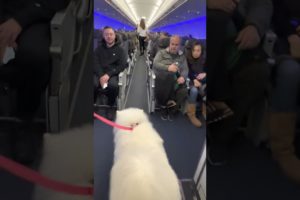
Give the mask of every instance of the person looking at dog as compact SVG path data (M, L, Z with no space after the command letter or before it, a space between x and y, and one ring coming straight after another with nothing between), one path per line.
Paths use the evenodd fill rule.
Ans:
M187 61L189 69L189 78L191 82L190 83L191 86L189 96L188 98L187 115L192 124L197 127L201 127L202 125L201 121L196 117L196 107L198 95L200 94L200 89L206 76L206 74L204 71L204 60L202 54L202 47L199 41L196 41L192 43L191 49L187 54ZM204 113L205 107L203 103L202 109Z
M170 42L169 46L165 49L160 50L156 55L154 59L153 65L156 75L156 88L155 95L158 102L161 106L162 110L161 117L164 120L168 119L172 120L173 115L177 113L177 112L183 104L187 97L188 91L185 84L186 80L188 76L188 68L186 58L182 51L180 50L180 46L181 38L175 35L170 38Z
M124 49L119 45L121 44L120 40L116 35L115 31L111 27L107 26L103 30L103 39L100 44L96 49L94 55L94 92L98 91L99 87L103 89L106 94L108 98L108 102L109 108L107 109L106 116L108 119L113 120L115 112L113 108L116 98L118 94L118 74L126 68L127 64L126 53Z

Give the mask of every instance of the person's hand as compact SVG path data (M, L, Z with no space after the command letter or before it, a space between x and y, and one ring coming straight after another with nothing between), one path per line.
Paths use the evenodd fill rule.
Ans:
M290 52L291 56L297 59L300 59L300 36L299 36L295 34L292 35L291 34L288 38L288 41L290 45Z
M260 39L260 37L258 31L256 27L252 25L248 25L248 26L241 30L238 35L235 41L237 43L239 43L238 48L239 49L241 50L250 49L257 47L259 45L261 37Z
M201 87L201 85L200 81L199 81L196 79L193 80L194 86L198 88L199 87Z
M185 81L184 77L180 76L177 80L178 85L179 84L183 84Z
M109 75L105 74L106 75L101 76L99 80L101 86L102 88L104 84L107 83L108 83L109 77L110 79Z
M17 46L16 41L17 37L18 37L22 30L22 28L18 22L15 19L11 18L0 25L0 46L7 46L15 48Z
M209 9L213 9L220 10L224 11L228 13L232 13L236 8L238 3L239 3L240 0L207 0L207 6Z
M178 66L174 64L171 64L170 66L169 64L168 71L173 72L174 72L174 73L178 71Z
M199 73L196 78L198 80L202 80L206 77L206 73Z

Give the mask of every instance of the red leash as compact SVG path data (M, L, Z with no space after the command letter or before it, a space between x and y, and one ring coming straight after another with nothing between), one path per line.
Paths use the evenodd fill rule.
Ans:
M133 129L133 128L120 125L113 122L95 113L94 114L93 113L94 117L103 122L113 127L115 127L119 129L132 131Z
M0 170L1 168L14 175L28 181L45 187L53 190L70 194L79 195L83 195L92 196L93 194L93 188L91 187L84 187L67 184L62 182L53 180L41 175L37 172L20 164L13 161L1 155L0 156Z
M53 190L55 191L62 192L75 195L83 195L92 196L93 194L93 187L85 187L68 184L58 181L53 180L46 177L33 170L22 165L5 157L1 155L0 156L0 169L2 169L16 176L35 184L37 184ZM103 122L109 125L123 130L127 130L131 131L133 129L130 127L126 127L115 123L95 113L94 112L94 117Z

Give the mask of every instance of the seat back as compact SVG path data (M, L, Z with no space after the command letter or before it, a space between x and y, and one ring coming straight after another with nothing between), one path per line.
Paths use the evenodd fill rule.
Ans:
M70 127L74 118L74 112L78 107L77 102L80 101L78 93L82 88L81 82L83 75L88 71L87 64L88 60L91 60L90 54L93 34L91 33L92 23L92 0L80 1L72 0L66 9L56 13L51 22L51 40L50 51L52 59L52 72L50 82L47 91L46 103L47 107L47 126L48 132L58 132L67 128ZM90 88L92 88L92 80L91 84Z

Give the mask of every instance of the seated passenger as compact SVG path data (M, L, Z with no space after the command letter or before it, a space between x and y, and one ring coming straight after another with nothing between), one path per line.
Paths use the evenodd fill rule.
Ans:
M192 124L197 127L201 127L201 122L196 116L196 105L198 96L200 92L200 88L202 87L202 84L206 76L206 74L204 71L204 61L201 55L202 55L202 48L200 42L196 41L191 45L191 51L189 51L187 55L187 59L189 70L189 77L191 82L190 85L191 85L189 97L188 99L187 114ZM204 109L203 112L205 112Z
M103 39L100 45L96 49L94 55L94 93L96 96L99 89L107 95L108 99L108 105L110 106L106 111L107 116L106 117L112 120L114 117L114 111L113 107L116 99L118 95L118 74L123 71L126 67L127 63L126 57L126 53L120 45L119 39L116 37L116 33L112 28L107 26L103 30Z
M168 118L172 121L172 116L178 111L185 101L188 93L185 82L188 75L188 68L186 58L182 51L180 51L180 36L172 36L170 39L170 44L168 48L159 51L155 57L153 65L155 71L156 77L156 89L155 93L157 101L162 107L162 119L165 120Z
M274 13L273 20L274 30L278 37L275 47L275 52L278 56L278 65L274 67L275 72L273 77L274 83L274 87L272 92L271 105L269 119L270 143L273 156L285 174L290 178L300 183L300 161L295 152L296 125L297 113L299 114L299 105L298 105L300 94L300 11L300 2L296 0L283 1L279 0L273 0L274 8Z
M159 50L167 48L169 45L170 40L168 34L164 32L161 32L159 36L155 41L154 39L152 46L150 50L150 56L149 58L152 62L154 58Z
M14 141L14 156L17 161L24 163L28 163L33 161L37 153L37 149L34 141L37 134L32 131L33 125L33 121L40 106L41 96L48 84L51 72L51 59L49 50L50 42L50 22L56 12L64 8L68 5L69 0L34 0L28 1L13 0L9 1L0 1L0 51L4 52L7 47L12 47L15 52L15 57L0 67L0 81L8 83L12 88L16 88L18 97L17 100L17 117L22 121L16 129L16 133Z
M207 54L207 124L219 121L209 127L214 129L209 131L211 140L208 149L208 159L212 165L220 165L225 163L229 147L236 131L241 124L243 119L247 116L251 108L259 101L265 99L265 92L268 88L269 82L270 67L266 61L266 57L260 45L265 34L269 28L272 15L272 4L271 0L261 0L257 1L247 0L240 1L230 0L224 0L220 1L212 0L208 0L207 3L208 10L207 15L207 33L208 37Z

